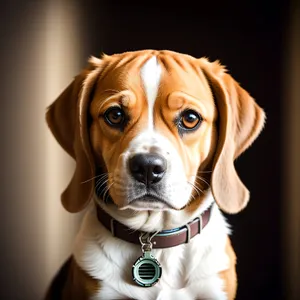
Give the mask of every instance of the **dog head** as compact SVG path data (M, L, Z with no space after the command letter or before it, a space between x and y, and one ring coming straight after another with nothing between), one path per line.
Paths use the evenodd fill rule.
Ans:
M221 209L228 213L236 213L245 207L249 199L249 192L239 178L234 167L234 160L251 145L263 127L265 116L263 111L250 96L226 71L217 61L212 63L203 58L197 59L190 56L168 51L145 50L90 59L88 67L82 71L50 107L47 112L47 121L52 132L60 144L76 161L76 169L72 180L62 195L62 203L69 212L77 212L83 209L90 201L96 192L106 190L101 195L103 201L109 195L118 210L153 211L196 209L201 203L204 194L211 189L214 198Z

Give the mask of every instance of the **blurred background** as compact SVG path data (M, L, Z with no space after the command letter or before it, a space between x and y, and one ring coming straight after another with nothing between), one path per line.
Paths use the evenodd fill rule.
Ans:
M60 195L70 180L75 164L56 142L47 128L44 118L46 108L61 92L84 66L89 56L149 48L167 49L190 54L197 57L206 56L212 60L220 59L234 77L257 101L266 110L267 122L264 131L251 148L237 160L236 165L241 178L251 192L251 200L247 208L240 214L226 217L233 226L232 240L238 259L237 269L239 278L238 300L268 299L277 300L298 300L300 293L300 116L300 6L298 0L192 1L166 1L60 0L3 0L0 5L1 24L0 28L1 46L1 112L0 125L1 135L0 150L1 154L0 255L0 299L27 300L41 299L52 277L69 254L82 214L74 215L65 212L60 203Z

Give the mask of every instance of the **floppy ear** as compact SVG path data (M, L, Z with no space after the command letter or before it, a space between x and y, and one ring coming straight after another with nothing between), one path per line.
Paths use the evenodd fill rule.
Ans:
M205 59L200 59L202 68L210 84L219 113L219 134L217 146L213 164L213 171L211 181L211 186L213 195L220 208L227 213L236 213L243 209L247 204L249 200L249 192L240 179L234 167L234 160L252 144L259 134L263 127L265 118L265 112L258 106L254 100L232 77L226 73L224 68L220 66L218 62L210 63Z
M93 180L89 180L95 175L95 167L93 158L90 147L88 128L88 109L92 94L93 88L101 70L101 59L92 58L87 69L83 70L52 104L48 108L46 115L46 120L52 133L58 142L66 152L76 160L76 168L72 179L67 187L61 196L62 203L65 209L70 212L79 212L88 204L93 195L94 185Z

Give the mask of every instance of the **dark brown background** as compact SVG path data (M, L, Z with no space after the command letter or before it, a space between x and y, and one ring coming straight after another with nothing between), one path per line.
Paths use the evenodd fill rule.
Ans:
M277 1L144 1L66 1L65 9L76 12L80 33L74 30L69 33L77 38L76 47L69 49L71 55L80 48L77 67L73 67L74 74L82 68L89 55L99 55L102 51L108 54L146 48L167 49L190 54L197 57L206 56L212 60L220 59L234 77L257 101L266 111L267 123L263 133L250 149L237 160L236 165L241 178L251 192L251 201L243 212L235 216L226 216L233 227L232 241L238 258L237 268L239 279L238 300L291 299L286 282L286 247L282 226L285 221L282 209L285 199L282 195L284 187L283 153L286 149L284 142L284 124L287 120L282 116L282 110L289 100L284 97L287 56L289 52L288 43L291 15L299 3L281 0ZM43 118L43 110L35 110L34 103L24 101L39 91L41 107L45 107L42 97L46 86L36 86L35 82L41 76L46 83L48 79L37 68L43 68L43 59L38 60L37 55L45 55L44 51L50 51L55 45L43 45L48 8L47 1L13 1L6 1L1 10L1 47L4 72L0 75L3 86L1 132L4 139L1 152L2 166L1 181L4 186L1 190L2 206L0 212L1 224L0 239L2 244L0 257L1 273L0 299L39 299L52 274L47 273L44 269L51 257L45 255L48 247L45 243L43 221L47 215L44 198L47 188L47 181L37 181L48 172L43 164L45 158L43 148L44 139L38 140L31 138L37 127L32 123L21 122L24 113L31 120ZM60 238L74 234L72 229L61 226ZM64 259L68 252L58 249L56 264ZM42 32L38 39L30 40L31 32ZM31 174L38 164L41 171ZM63 69L68 68L68 61L64 61ZM31 179L30 184L26 184L28 175ZM57 34L65 29L59 26ZM58 192L54 201L60 201ZM35 189L41 189L39 194L34 193ZM39 45L43 46L42 51L37 50ZM29 53L34 49L34 57ZM30 90L25 82L30 82ZM44 126L42 122L37 126ZM39 66L34 64L39 61Z

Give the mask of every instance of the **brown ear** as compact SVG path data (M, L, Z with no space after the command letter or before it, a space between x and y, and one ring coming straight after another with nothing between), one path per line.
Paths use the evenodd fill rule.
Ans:
M252 144L259 134L263 127L265 118L265 113L256 103L252 97L229 75L225 72L224 68L217 62L211 63L204 59L200 59L202 68L211 86L219 113L219 136L214 160L211 184L213 196L221 209L228 213L236 213L243 209L247 204L249 200L249 192L240 179L234 167L234 160Z
M49 127L58 142L66 152L76 160L76 168L73 177L68 186L62 194L61 198L64 208L70 212L78 212L86 207L93 195L93 180L89 180L94 176L95 170L93 157L90 149L88 127L88 109L93 88L101 70L101 60L93 58L90 61L90 65L87 69L83 70L52 104L48 108L46 115L46 119Z

